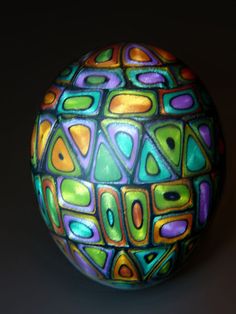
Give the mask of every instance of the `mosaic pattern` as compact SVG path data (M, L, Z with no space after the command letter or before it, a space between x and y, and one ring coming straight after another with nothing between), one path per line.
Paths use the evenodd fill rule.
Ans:
M86 55L63 71L46 93L32 133L31 158L33 180L41 214L55 241L67 258L84 274L92 279L104 284L121 289L132 289L144 287L163 281L174 273L188 257L198 241L201 231L207 226L216 206L224 149L222 138L213 104L205 89L193 72L169 52L153 46L133 44L119 44L109 46Z

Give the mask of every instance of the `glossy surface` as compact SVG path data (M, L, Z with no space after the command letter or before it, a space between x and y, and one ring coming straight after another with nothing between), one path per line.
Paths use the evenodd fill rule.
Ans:
M170 53L152 46L135 44L122 44L109 46L86 55L63 71L46 93L33 130L31 146L31 158L33 179L41 213L56 242L72 263L85 275L101 283L123 289L133 289L145 287L162 281L171 276L185 261L194 247L201 233L208 223L216 207L216 198L221 178L222 138L213 104L204 87L190 69Z

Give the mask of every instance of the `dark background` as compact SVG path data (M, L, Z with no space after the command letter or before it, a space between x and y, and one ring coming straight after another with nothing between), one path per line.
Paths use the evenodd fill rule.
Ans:
M0 284L0 313L45 314L49 313L66 314L77 313L81 314L100 313L159 313L191 314L200 313L236 313L236 295L235 291L236 277L236 230L235 226L236 210L235 188L236 164L236 51L235 47L236 31L236 7L234 1L210 1L167 2L155 1L155 8L151 2L136 2L136 7L127 9L126 4L114 1L107 4L100 2L87 2L87 8L65 2L61 7L59 3L54 7L1 10L0 17L1 84L0 125L1 168L0 205L1 209ZM187 266L171 280L149 289L137 291L120 291L98 285L81 275L64 257L51 239L38 210L31 182L29 162L29 144L34 119L44 92L61 69L69 63L91 49L111 43L111 42L134 41L154 44L172 52L194 69L204 82L215 102L221 121L227 148L227 174L224 192L214 221L202 245L193 255Z

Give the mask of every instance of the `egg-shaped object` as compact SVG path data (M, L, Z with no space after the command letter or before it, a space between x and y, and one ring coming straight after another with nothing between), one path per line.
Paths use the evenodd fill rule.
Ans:
M224 146L215 108L209 95L201 82L188 67L169 52L151 45L128 43L112 45L93 51L67 67L56 79L45 95L32 133L31 152L32 176L41 214L55 241L62 251L75 267L88 277L103 284L120 289L132 289L146 287L162 281L171 276L186 260L212 216L216 207L216 200L219 193Z

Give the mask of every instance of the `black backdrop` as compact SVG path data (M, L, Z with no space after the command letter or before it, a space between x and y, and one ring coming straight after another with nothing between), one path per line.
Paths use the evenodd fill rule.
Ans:
M124 4L112 2L106 7L105 3L87 3L87 8L64 3L62 7L58 4L53 8L35 8L2 10L0 14L1 86L0 124L1 136L1 202L1 244L0 255L1 275L0 312L4 314L88 313L180 313L235 313L236 299L235 288L236 234L235 230L236 206L235 194L236 158L236 78L235 20L236 7L234 1L222 1L218 4L214 1L196 1L164 3L156 1L154 8L152 3L136 3L136 7L127 9ZM49 235L46 227L40 216L32 188L29 163L29 144L35 114L45 91L59 71L72 61L91 49L111 43L109 42L131 41L151 43L170 51L182 59L197 72L204 82L216 103L225 136L227 151L227 175L224 192L217 215L202 245L193 255L189 263L177 276L163 284L149 289L131 292L114 290L97 284L87 279L74 269L58 249Z

